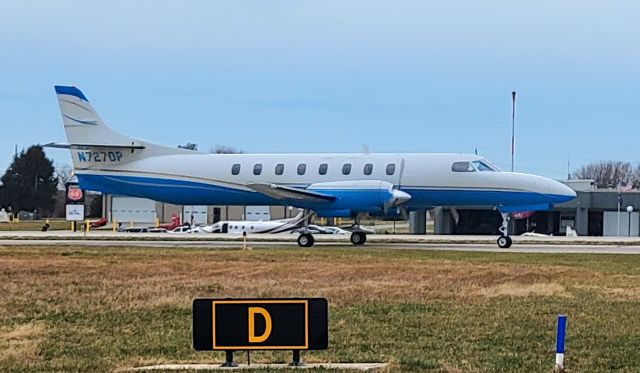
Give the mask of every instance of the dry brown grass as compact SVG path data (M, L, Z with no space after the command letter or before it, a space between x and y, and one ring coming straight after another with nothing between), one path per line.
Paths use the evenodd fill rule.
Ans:
M26 324L20 324L10 328L3 328L0 332L0 361L16 360L28 363L33 363L38 357L37 352L39 343L45 338L45 328L43 323L34 321Z
M539 333L541 323L552 322L556 309L590 309L597 315L610 307L611 301L640 302L640 274L630 266L622 273L610 273L595 260L586 264L578 261L560 265L550 259L543 262L516 255L504 256L489 254L455 254L423 252L347 250L305 250L259 249L248 252L232 250L47 248L43 247L0 247L0 362L14 361L19 370L46 355L49 370L66 370L77 363L90 368L92 359L101 358L110 368L124 368L140 364L207 359L189 350L189 310L194 297L326 297L336 318L331 321L335 337L332 343L343 347L332 356L321 355L321 360L359 360L383 350L382 359L392 362L392 371L433 369L445 372L483 371L495 364L513 364L514 355L505 353L504 361L495 363L493 349L509 349L499 342L520 337L507 334L501 338L500 320L509 317L529 322L513 332ZM165 317L176 323L166 329L178 329L181 334L170 337L163 335L151 341L144 323L162 323ZM538 367L545 352L545 335L526 336L535 339L544 352L528 352L527 367ZM138 344L129 345L127 339L142 341L152 346L168 344L175 347L166 352L136 350ZM444 344L441 351L437 349L441 342L460 337L467 347L461 349ZM79 363L66 357L69 349L82 354ZM52 333L67 340L60 347L48 336ZM100 341L111 329L117 330L112 340ZM543 309L553 302L553 309L530 314L531 308ZM425 362L424 353L437 356ZM404 344L407 353L396 348L397 344ZM474 351L481 342L489 346ZM614 262L610 268L617 268L623 261ZM630 313L632 308L622 308L620 312ZM157 312L170 312L169 316L159 316ZM371 335L380 336L381 340L371 340ZM411 342L422 335L420 344ZM350 355L341 355L341 350L350 351ZM130 316L131 320L120 322L121 318ZM523 365L510 365L516 370Z
M554 296L571 297L570 293L566 291L565 287L557 283L545 283L523 284L509 282L490 287L481 289L478 293L484 296L491 297L509 296L514 297L541 296Z
M118 251L117 255L108 249L79 252L72 249L60 250L43 250L27 249L16 256L5 251L0 264L0 269L8 279L0 285L0 294L3 298L22 297L33 299L36 304L54 299L65 300L54 306L62 308L77 308L97 298L114 309L154 308L165 305L189 305L192 299L199 296L236 297L270 297L321 296L329 298L334 305L379 302L462 298L472 301L481 301L485 298L505 296L525 297L532 296L571 296L571 285L586 287L608 297L635 299L640 295L638 276L632 276L625 289L619 286L602 286L601 273L572 267L501 264L479 264L448 260L417 261L412 258L389 260L382 256L355 256L348 253L331 259L330 264L310 253L283 255L261 250L248 252L234 251L182 251L178 256L151 250L138 250L128 253ZM599 286L591 286L589 282L597 282Z
M27 297L39 302L44 298L65 299L57 307L75 308L95 297L117 309L155 308L162 305L187 305L196 296L251 297L325 296L335 305L422 299L481 298L498 296L569 295L564 286L547 280L564 281L586 277L583 270L570 271L565 268L464 263L447 260L432 260L427 263L408 259L389 260L375 256L355 259L350 255L333 259L329 266L308 254L274 255L265 251L192 252L186 251L174 256L136 250L132 254L100 255L67 251L29 251L16 257L4 256L1 262L5 273L11 280L0 286L3 294L10 298L16 296Z

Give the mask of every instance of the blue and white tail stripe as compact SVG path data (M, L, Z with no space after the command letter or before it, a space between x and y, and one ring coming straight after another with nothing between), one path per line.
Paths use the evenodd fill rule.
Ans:
M84 94L77 88L73 86L55 86L55 90L56 94L61 95L68 95L76 97L84 101L88 102L88 100Z

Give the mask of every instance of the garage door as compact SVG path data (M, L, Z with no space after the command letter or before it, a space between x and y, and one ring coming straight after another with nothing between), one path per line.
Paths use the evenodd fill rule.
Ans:
M203 225L207 224L208 212L208 206L184 206L183 218L183 222L189 223L195 225Z
M270 221L270 206L246 206L245 212L246 214L245 220L250 221Z
M156 219L156 202L148 199L128 197L112 197L112 218L119 222L126 223L132 221L135 223L154 223Z

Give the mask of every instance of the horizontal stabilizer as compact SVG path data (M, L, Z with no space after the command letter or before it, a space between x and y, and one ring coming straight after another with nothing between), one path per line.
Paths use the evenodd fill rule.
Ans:
M325 194L297 188L283 186L275 184L259 183L251 183L246 186L255 191L266 195L275 199L283 200L284 199L291 199L313 201L333 201L337 198L334 196Z
M125 149L144 149L146 146L132 144L128 145L112 144L76 144L52 143L49 143L42 146L45 147L51 148L72 149L76 149L99 148L104 148Z

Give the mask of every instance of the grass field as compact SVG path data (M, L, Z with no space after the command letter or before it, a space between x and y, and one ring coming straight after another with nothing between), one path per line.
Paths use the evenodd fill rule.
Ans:
M553 364L556 314L568 314L567 367L571 372L606 371L640 372L640 256L509 254L356 249L350 248L237 250L75 248L29 247L0 247L0 371L110 371L148 364L176 362L222 362L224 354L196 352L191 349L191 300L196 297L327 297L330 305L330 342L328 351L303 352L303 361L362 362L390 362L390 371L485 372L551 372ZM284 352L253 352L252 362L284 362L291 358ZM236 357L241 362L247 358L239 353Z

